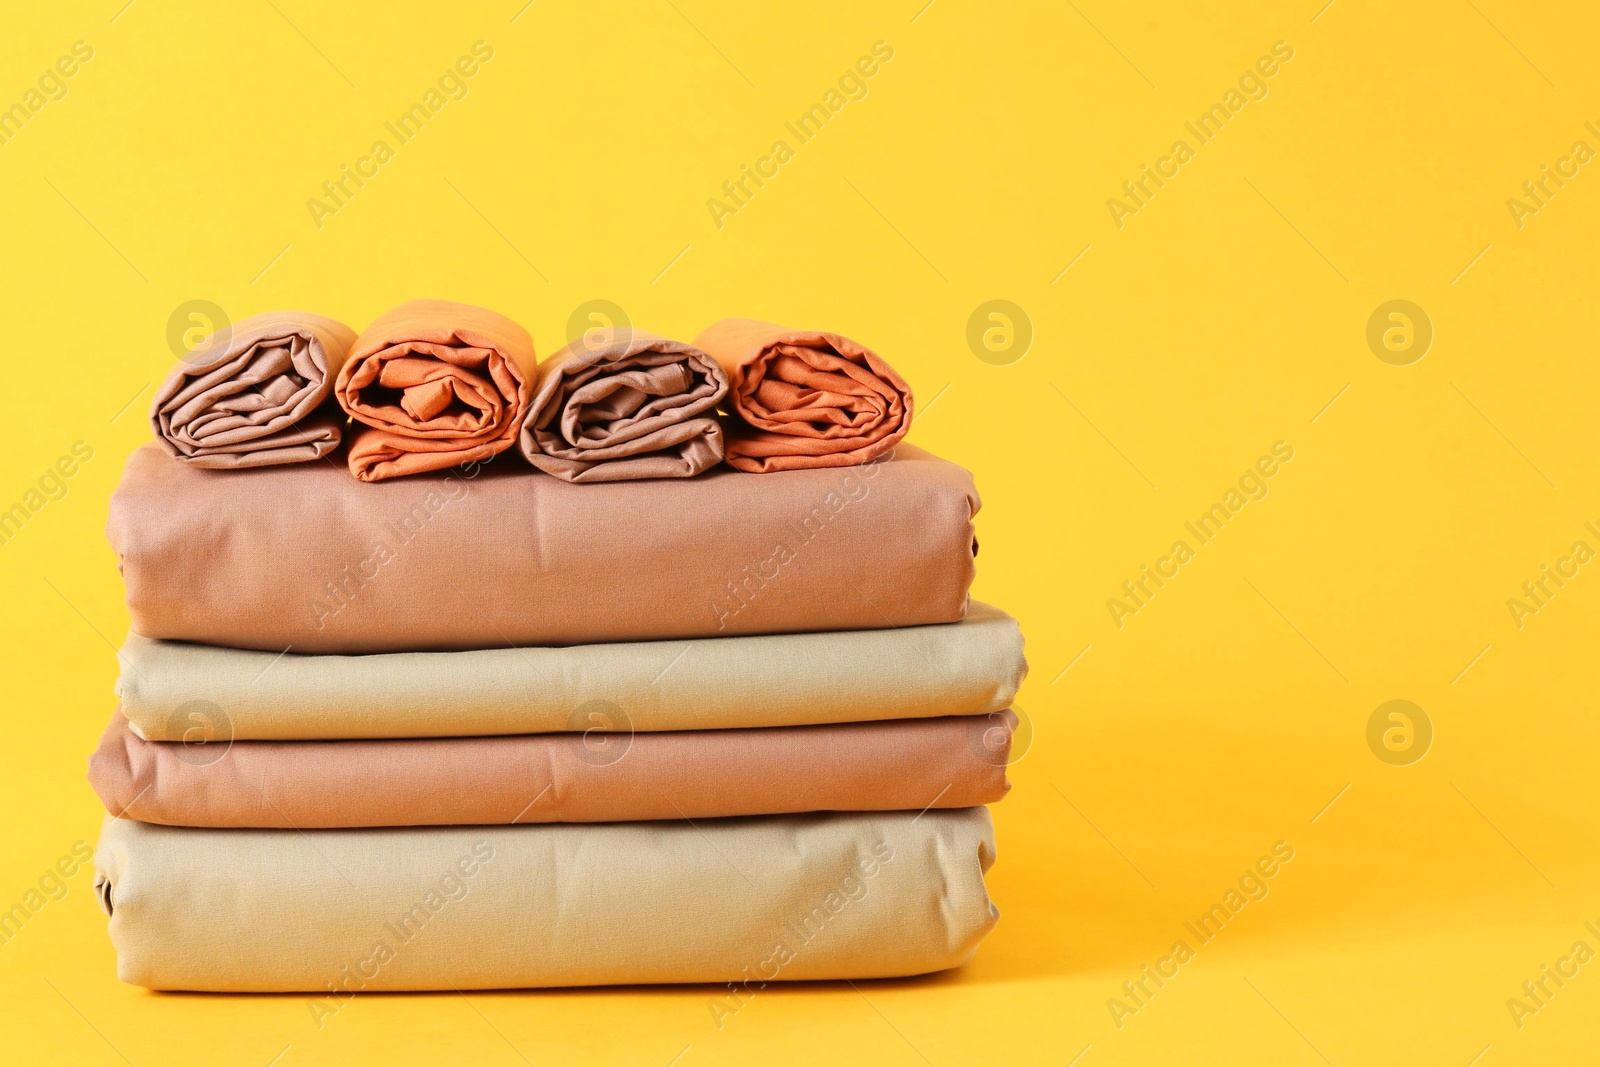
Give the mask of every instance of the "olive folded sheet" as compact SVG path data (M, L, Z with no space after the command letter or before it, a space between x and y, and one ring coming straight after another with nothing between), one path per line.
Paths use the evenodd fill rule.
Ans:
M989 713L1009 707L1027 671L1023 638L1016 620L997 608L975 601L961 623L887 629L605 644L342 656L242 650L129 635L120 650L117 694L134 734L150 740L183 741L199 715L236 740L300 740L477 736L577 730L655 731L745 728Z
M786 815L698 821L323 830L202 829L159 826L107 816L96 854L96 888L124 982L159 990L311 993L310 1011L322 1024L358 991L450 990L650 983L747 983L750 991L774 981L892 977L944 970L967 962L999 917L983 883L994 856L993 827L986 807L916 812Z

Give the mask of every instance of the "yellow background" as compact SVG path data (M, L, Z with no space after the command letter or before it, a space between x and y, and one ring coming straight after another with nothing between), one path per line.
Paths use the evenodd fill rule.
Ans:
M96 54L0 153L0 309L7 349L0 507L10 507L79 439L96 455L0 554L6 705L0 907L8 907L101 818L83 766L108 715L125 607L102 525L123 456L147 439L150 389L172 362L166 323L185 300L211 299L233 315L304 306L361 326L388 306L421 295L480 302L521 320L549 354L582 301L614 300L640 325L681 338L730 313L839 330L881 351L913 382L921 411L911 440L974 469L984 499L977 594L1021 617L1033 670L1021 698L1036 735L996 813L1001 856L989 883L1004 918L971 967L929 980L769 989L718 1031L702 988L360 997L318 1032L301 998L156 995L120 984L87 872L0 950L0 1041L12 1062L133 1063L881 1063L1552 1064L1591 1060L1600 1027L1600 962L1592 962L1519 1030L1505 1002L1600 922L1594 691L1600 564L1590 563L1519 630L1505 602L1599 523L1593 329L1600 164L1590 163L1519 229L1505 202L1600 124L1594 17L1579 4L1441 3L936 3L744 5L710 0L331 5L294 0L104 2L14 9L0 38L0 105L18 99L78 39ZM305 204L479 39L495 57L345 208L316 228ZM1105 604L1280 439L1296 456L1144 609L1117 628ZM1228 927L1119 1030L1106 1004L1280 839L1296 856ZM881 39L895 58L737 214L715 227L705 203ZM1120 230L1105 204L1281 40L1295 57ZM1436 731L1431 752L1409 767L1382 763L1365 741L1368 716L1391 698L1419 704ZM1380 362L1364 340L1372 310L1397 298L1423 307L1436 333L1426 357L1406 367ZM1036 337L1019 362L991 366L967 347L967 317L990 298L1025 308Z

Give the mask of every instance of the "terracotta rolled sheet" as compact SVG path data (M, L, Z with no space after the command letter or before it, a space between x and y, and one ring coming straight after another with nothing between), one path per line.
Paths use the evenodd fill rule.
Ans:
M346 413L369 428L354 432L348 460L351 473L363 481L376 481L485 460L510 447L518 433L531 393L536 361L528 331L504 316L484 308L439 300L416 300L382 314L357 337L336 383L335 396Z
M628 328L590 333L539 364L537 386L518 440L522 454L538 469L571 482L627 481L647 478L692 477L722 462L723 432L715 410L729 389L724 371L710 356L690 345Z
M176 364L154 396L150 418L158 441L168 453L194 466L228 469L302 462L322 457L339 446L344 416L331 400L335 380L355 338L354 331L334 319L306 312L284 311L254 315L210 336Z
M611 730L634 731L702 730L982 714L1009 708L1027 671L1022 635L1015 619L990 605L974 602L963 622L876 630L453 652L323 656L243 650L128 636L119 654L121 708L136 735L152 740L181 740L193 724L196 711L237 740L281 740L479 736L608 728L582 709L602 710Z
M197 827L319 828L698 819L832 810L877 811L972 807L999 801L1010 787L1005 774L1016 719L1009 711L980 716L756 729L636 733L575 733L404 740L173 743L140 740L116 714L90 761L89 779L109 813L146 822Z
M796 330L750 319L725 319L704 330L694 343L711 354L727 371L730 382L729 403L738 421L727 429L726 462L742 471L761 472L847 466L869 461L893 449L911 427L913 397L907 382L880 356L851 339L826 331Z
M967 962L999 917L982 881L994 858L993 828L986 808L921 813L837 813L666 823L334 830L219 830L163 827L107 817L96 855L97 886L123 981L153 989L234 992L306 992L318 1027L335 1026L351 994L383 990L445 990L650 983L738 983L746 996L775 981L903 976L947 969Z
M229 474L187 467L150 445L132 453L111 502L108 534L124 575L133 630L145 636L281 652L346 653L472 649L896 627L959 621L965 613L974 567L973 517L979 502L968 471L904 444L893 455L851 470L807 470L760 478L720 467L697 478L575 485L545 476L514 456L449 472L361 485L326 462Z

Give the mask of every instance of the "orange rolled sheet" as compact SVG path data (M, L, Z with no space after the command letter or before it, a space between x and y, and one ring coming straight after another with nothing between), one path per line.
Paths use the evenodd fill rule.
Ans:
M726 319L706 329L694 342L722 365L730 379L729 405L737 421L727 429L726 460L733 468L754 473L861 464L884 454L905 436L912 420L913 398L907 382L880 356L847 337L826 331L796 330L750 319Z
M443 301L418 299L384 313L357 337L336 382L335 395L344 411L368 428L354 434L348 458L350 472L361 481L375 481L453 467L490 458L514 444L531 396L536 361L531 337L519 324L489 309Z
M168 453L193 466L224 469L256 467L308 461L322 457L339 446L344 416L331 402L334 383L356 335L347 325L327 317L305 312L285 311L257 314L214 333L182 358L155 393L150 415L157 440Z
M539 365L537 387L519 438L520 451L535 467L569 482L631 481L640 479L695 476L723 461L723 432L715 410L729 390L725 372L708 354L688 344L629 328L586 334Z
M1006 775L1016 717L1007 710L988 715L786 727L646 733L562 733L465 738L349 741L212 741L202 744L143 741L117 712L90 762L90 782L111 814L150 823L213 828L330 828L695 819L832 810L877 811L975 807L1000 800L1010 788Z

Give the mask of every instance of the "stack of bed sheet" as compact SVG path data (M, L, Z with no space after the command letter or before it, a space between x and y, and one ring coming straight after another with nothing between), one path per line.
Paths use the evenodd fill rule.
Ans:
M689 345L627 330L581 341L536 365L525 330L483 308L422 301L386 314L359 336L332 320L294 313L257 316L187 356L155 399L157 443L134 452L112 501L109 532L126 585L133 630L120 654L119 708L89 766L108 813L95 863L122 979L156 989L313 992L337 999L358 991L881 977L923 973L965 963L998 918L983 883L995 851L987 805L1003 797L1014 719L1008 709L1026 670L1018 625L1004 611L969 601L978 500L968 472L904 443L911 393L881 358L843 337L731 320Z

